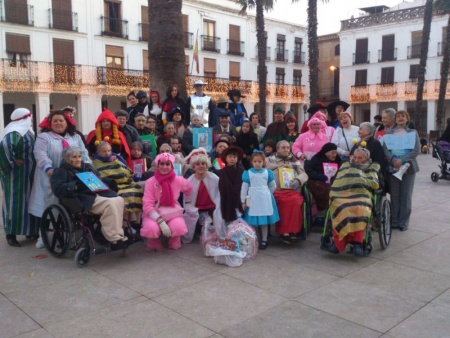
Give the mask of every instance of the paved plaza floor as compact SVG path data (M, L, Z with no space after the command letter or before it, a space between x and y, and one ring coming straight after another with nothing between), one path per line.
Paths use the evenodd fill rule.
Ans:
M267 250L258 252L257 257L236 269L214 264L213 259L203 257L198 242L184 246L178 251L146 252L143 244L139 243L130 248L126 257L116 252L91 258L88 267L80 269L75 266L72 251L63 260L47 256L47 251L35 249L34 243L23 240L21 249L8 246L3 235L0 241L0 337L263 337L450 337L450 182L444 181L433 183L430 179L431 172L437 170L438 161L427 155L419 155L421 170L416 179L413 204L414 209L409 230L405 232L394 231L391 244L387 250L381 251L376 237L374 250L369 257L358 258L346 254L332 255L318 249L320 236L318 229L305 240L289 247L273 237Z

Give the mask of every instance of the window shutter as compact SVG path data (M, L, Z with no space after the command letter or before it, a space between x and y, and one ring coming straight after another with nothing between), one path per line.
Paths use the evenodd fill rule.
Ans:
M418 77L418 73L420 65L418 64L413 64L415 65L410 65L410 69L409 76L410 79L417 79Z
M279 34L277 34L277 40L285 41L286 40L285 35Z
M302 44L303 42L302 43L302 38L295 37L295 44Z
M105 46L106 52L106 56L123 58L124 56L123 47L107 45Z
M149 50L143 50L143 54L142 52L143 58L143 71L148 71L149 69L148 51Z
M355 75L355 86L366 86L367 84L367 69L362 69L364 70L356 70Z
M183 32L187 32L189 31L188 27L190 26L188 24L189 20L189 16L183 14L182 17L182 22Z
M381 84L393 84L394 82L394 67L388 67L386 68L382 68L381 71Z
M146 24L150 23L149 22L148 13L148 7L146 6L141 6L141 23Z
M216 60L214 59L204 58L204 70L205 72L209 72L216 73Z
M276 68L276 74L279 75L285 75L285 69L283 68Z
M29 35L25 35L9 33L5 33L6 39L6 51L9 53L27 54L31 54L30 43L30 39Z
M302 77L302 71L298 69L294 69L293 72L293 76L296 77Z
M420 45L422 40L422 31L413 31L415 32L411 32L411 43L413 46L416 45Z
M232 40L239 41L240 39L240 27L238 26L233 25L229 25L229 39Z
M54 63L75 65L74 54L74 40L53 39L53 57Z
M229 77L232 78L240 78L240 62L234 62L230 61L229 64Z
M21 24L28 25L28 7L27 0L5 0L5 9L6 21Z

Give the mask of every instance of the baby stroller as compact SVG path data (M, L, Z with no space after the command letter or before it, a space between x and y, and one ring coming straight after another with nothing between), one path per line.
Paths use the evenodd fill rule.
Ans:
M431 180L436 183L440 179L450 180L450 171L448 168L447 164L450 163L450 143L443 141L439 141L435 140L431 142L433 148L432 152L432 156L437 159L442 163L438 166L441 169L440 173L434 171L431 175Z

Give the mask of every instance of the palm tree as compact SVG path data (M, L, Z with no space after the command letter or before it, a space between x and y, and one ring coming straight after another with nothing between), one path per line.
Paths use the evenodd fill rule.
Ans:
M415 126L420 135L427 132L423 130L423 122L424 114L422 114L423 94L424 87L425 81L425 73L426 69L427 57L429 46L429 42L433 8L433 0L426 0L424 18L423 20L424 24L423 23L420 61L419 65L418 74L418 78L415 110L414 114L415 118Z
M443 127L443 119L445 112L445 100L446 90L448 79L449 70L450 62L450 2L447 0L436 0L434 6L437 12L443 15L448 14L448 20L446 30L446 37L445 41L442 41L442 48L443 60L441 65L439 93L437 107L437 112L436 117L437 127L440 131Z
M313 104L319 100L319 70L318 66L319 54L318 44L317 29L318 24L317 13L317 0L308 0L308 6L307 10L308 20L308 50L309 62L308 60L309 68L310 96L310 103ZM322 0L323 3L326 3L330 0ZM300 0L292 0L292 2L297 2Z
M259 86L259 112L263 124L265 124L266 118L266 95L267 77L266 56L267 50L266 45L265 30L264 11L269 11L273 9L274 0L235 0L241 7L240 15L246 15L247 8L252 9L256 7L256 23L257 37L258 59L258 65L257 69Z
M174 83L178 84L181 97L186 97L185 68L184 36L182 24L182 0L148 0L149 24L149 38L148 45L150 85L152 90L158 90L159 93L165 93L167 87Z

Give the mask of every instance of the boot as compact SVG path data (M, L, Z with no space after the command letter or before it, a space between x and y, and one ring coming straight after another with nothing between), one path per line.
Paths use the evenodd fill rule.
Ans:
M175 237L170 237L168 241L168 245L170 249L176 250L181 248L181 240L180 236L173 236Z
M162 251L163 249L163 247L160 240L157 238L149 238L148 240L147 238L146 249L149 251Z
M21 246L19 242L17 241L16 236L17 235L6 235L7 243L11 246L15 247L19 247Z

